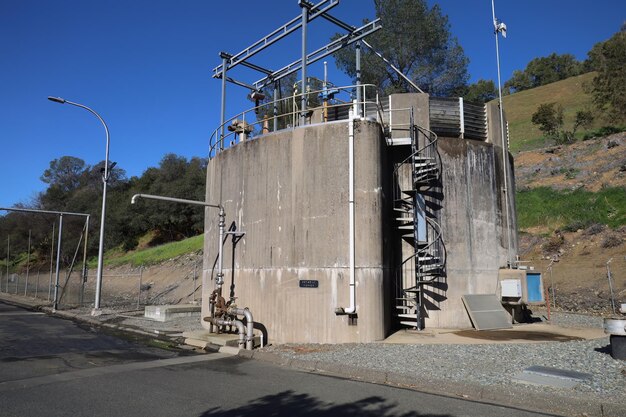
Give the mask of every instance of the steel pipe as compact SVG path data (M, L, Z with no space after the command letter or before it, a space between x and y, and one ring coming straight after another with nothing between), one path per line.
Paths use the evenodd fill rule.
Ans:
M244 316L246 320L246 350L253 350L254 334L253 335L254 328L254 323L252 314L248 308L242 308L232 307L228 309L229 314Z

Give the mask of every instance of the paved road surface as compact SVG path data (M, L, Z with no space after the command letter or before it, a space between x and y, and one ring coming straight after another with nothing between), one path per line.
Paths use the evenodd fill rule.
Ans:
M520 410L419 393L413 391L328 377L285 369L266 363L215 353L197 355L182 351L159 349L80 326L72 322L0 303L0 416L151 416L243 417L260 416L288 417L301 416L407 417L430 416L544 416Z

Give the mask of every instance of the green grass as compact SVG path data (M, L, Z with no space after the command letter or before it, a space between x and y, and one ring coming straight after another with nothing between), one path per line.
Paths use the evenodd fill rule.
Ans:
M544 187L521 191L516 194L518 226L521 231L533 227L544 226L551 230L566 228L576 225L578 229L596 223L605 224L612 228L616 228L626 224L626 191L619 187L602 189L598 192L591 192L582 190L570 191L559 191Z
M184 254L198 251L203 249L204 235L200 235L180 241L169 243L146 249L128 252L120 256L106 256L104 262L106 266L111 267L127 264L137 266L155 264ZM89 263L90 268L96 268L96 260L92 259Z
M590 85L596 73L592 72L521 92L503 97L505 114L509 123L511 152L516 152L544 147L549 144L544 139L541 131L531 121L532 115L537 109L540 104L555 102L561 104L564 110L564 130L571 130L577 112L581 110L589 110L593 109L592 97L584 91L583 85ZM600 127L604 123L600 120L595 120L591 129ZM581 138L585 132L578 132L576 137Z

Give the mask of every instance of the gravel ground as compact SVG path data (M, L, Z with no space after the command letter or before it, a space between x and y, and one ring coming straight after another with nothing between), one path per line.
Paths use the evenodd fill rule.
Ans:
M366 344L319 345L285 345L269 346L263 349L285 357L308 361L335 363L374 370L393 372L436 381L442 380L486 386L508 386L520 384L512 381L512 377L530 366L537 365L591 374L592 378L571 389L555 388L544 386L522 385L530 392L546 393L551 392L556 395L590 397L617 403L626 403L626 362L613 359L610 355L608 336L600 339L580 341L519 344L491 344L473 345L453 344L445 345L413 344L409 345L372 343ZM554 324L571 327L602 327L602 318L577 314L553 312L551 318Z

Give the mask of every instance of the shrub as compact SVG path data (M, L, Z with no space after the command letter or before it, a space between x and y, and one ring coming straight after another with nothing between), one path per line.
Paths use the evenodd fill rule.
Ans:
M563 231L568 232L575 232L582 229L586 229L589 224L588 222L580 220L576 220L571 223L568 224L562 228Z
M565 240L562 234L556 231L553 236L549 238L547 242L543 244L542 249L547 253L554 253L558 251L562 247L565 242Z
M601 244L602 249L603 248L611 248L619 246L622 244L623 240L620 234L616 233L609 233L604 239Z
M582 233L586 236L592 236L601 233L605 228L605 226L599 223L593 223Z
M591 139L604 137L608 136L612 134L619 133L625 131L626 129L625 127L613 126L604 126L596 130L587 133L583 136L583 140L587 140Z

